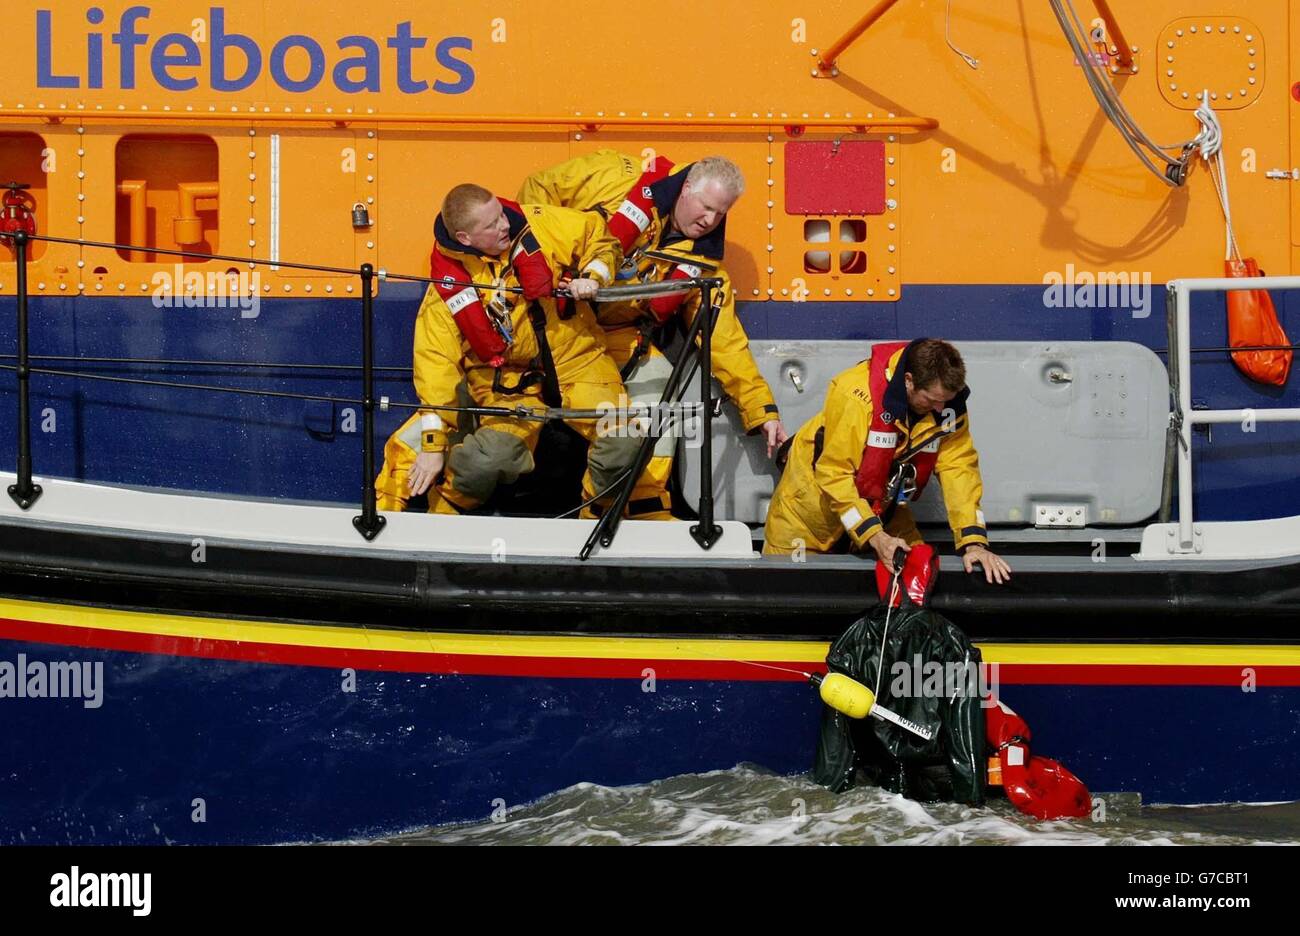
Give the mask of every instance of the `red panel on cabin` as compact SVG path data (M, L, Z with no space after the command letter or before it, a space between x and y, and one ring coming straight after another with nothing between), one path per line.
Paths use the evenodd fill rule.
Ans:
M788 215L883 215L886 198L885 143L877 141L815 142L785 143L785 210Z

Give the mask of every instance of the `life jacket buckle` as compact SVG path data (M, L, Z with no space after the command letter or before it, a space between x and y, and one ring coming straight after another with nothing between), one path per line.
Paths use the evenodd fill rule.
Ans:
M893 471L885 489L882 499L883 505L906 504L916 496L917 488L917 470L915 464L909 461L898 465Z
M514 339L511 322L512 302L501 293L497 293L485 304L492 326L501 336L507 347L513 345Z

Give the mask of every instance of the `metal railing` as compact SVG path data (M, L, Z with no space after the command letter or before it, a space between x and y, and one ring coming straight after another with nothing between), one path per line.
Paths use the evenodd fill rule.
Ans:
M363 415L361 512L351 523L368 542L377 538L387 521L378 513L375 488L374 413L376 406L374 383L376 370L394 370L374 364L374 284L376 279L434 284L433 278L378 270L368 262L356 269L249 258L39 235L19 232L0 232L0 242L11 247L15 253L17 330L15 364L0 367L17 373L18 399L16 482L7 489L10 497L25 512L42 496L42 487L33 481L30 415L30 381L32 374L81 378L173 388L358 404ZM354 275L361 279L362 347L360 400L318 395L122 377L74 370L33 367L30 346L28 278L29 248L33 240L122 251L141 249L194 262L227 261L261 267ZM662 285L665 290L679 292L700 290L702 301L658 407L677 407L696 368L710 359L712 330L716 313L714 294L721 296L722 279L699 278ZM611 546L636 481L647 463L659 433L653 419L631 468L597 497L613 495L613 504L603 512L578 558L586 561L598 540L603 547ZM701 405L703 458L698 522L689 531L702 549L709 550L723 534L715 520L712 487L711 432L714 414L709 367L704 367ZM582 411L559 408L448 406L396 402L383 398L380 409L439 410L470 414L533 419L601 417L604 411ZM645 295L656 284L604 288L595 300L620 301ZM469 282L452 284L485 290L521 294L522 288ZM165 364L173 362L138 359L119 359L134 364ZM244 362L185 362L243 366ZM59 357L54 359L79 361L84 359ZM298 367L334 367L303 364ZM358 365L341 365L354 370Z
M1193 497L1192 433L1195 426L1228 423L1243 423L1248 419L1258 422L1300 422L1300 408L1192 409L1190 307L1192 293L1243 291L1262 289L1300 289L1300 276L1261 276L1241 278L1222 277L1172 280L1167 284L1169 308L1170 388L1175 408L1171 416L1171 434L1176 437L1178 496L1178 520L1176 542L1169 550L1175 553L1193 553L1199 551L1199 532L1194 524Z

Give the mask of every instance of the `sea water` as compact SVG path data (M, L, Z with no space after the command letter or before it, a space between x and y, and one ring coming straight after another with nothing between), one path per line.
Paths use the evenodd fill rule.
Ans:
M742 765L732 769L685 775L639 785L612 788L584 782L525 805L503 806L483 822L435 827L374 840L382 844L598 844L602 845L671 844L819 845L838 844L956 845L969 844L1038 845L1199 845L1300 844L1300 803L1181 806L1142 806L1134 795L1094 793L1094 810L1088 819L1041 822L1019 813L1004 799L991 800L984 808L938 803L921 803L868 786L835 795L804 777L781 777L756 766Z

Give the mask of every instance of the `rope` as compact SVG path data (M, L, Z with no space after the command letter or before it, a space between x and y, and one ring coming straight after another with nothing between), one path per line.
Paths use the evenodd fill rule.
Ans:
M1232 223L1227 174L1225 170L1222 151L1223 135L1221 124L1210 103L1210 94L1207 87L1201 94L1202 101L1193 114L1203 126L1198 138L1201 142L1198 147L1201 158L1207 163L1225 221L1225 260L1240 259L1240 253Z
M119 251L135 251L176 257L196 263L214 261L243 264L253 267L266 266L273 270L290 269L311 272L361 276L360 270L346 268L216 254L207 254L143 245L124 244L35 234L29 236L27 240ZM642 283L623 286L614 285L602 287L589 302L617 302L640 298L666 296L687 293L702 288L709 277L651 283ZM376 268L373 272L374 279L449 286L522 295L522 287L454 280L447 277L436 278L391 272ZM568 297L567 287L559 286L553 291L556 297ZM13 239L15 232L0 231L0 239ZM213 272L213 276L224 277L230 274Z
M551 519L565 519L578 513L597 502L614 490L628 477L632 470L631 465L621 473L604 489L572 509Z
M1159 144L1144 132L1124 106L1110 77L1086 46L1087 31L1080 20L1071 0L1050 0L1051 6L1068 44L1074 53L1087 83L1103 112L1115 127L1130 148L1144 165L1167 185L1177 187L1181 184L1192 149L1202 143L1202 135L1176 144ZM1152 156L1164 163L1164 168L1158 167ZM1179 152L1178 158L1171 157L1167 151Z
M945 17L945 40L949 48L969 65L973 69L979 69L979 60L960 49L954 44L951 38L951 14L952 0L947 0L947 7Z
M619 424L642 420L654 414L655 408L652 404L632 404L626 407L601 409L578 409L562 407L535 408L521 403L514 407L460 406L385 401L380 403L380 409L427 410L475 415L548 421L554 419L564 421L592 420L617 416ZM29 374L96 380L126 384L276 398L364 406L364 399L245 388L100 374L78 371L34 367L27 370ZM675 427L676 415L664 420L660 435ZM678 406L694 409L703 408L700 403L679 403ZM0 370L17 371L17 364L0 364ZM691 413L684 416L691 418L697 414Z
M890 594L888 599L886 617L882 635L880 652L877 664L877 672L873 694L878 702L880 684L883 668L883 661L886 647L888 631L895 598L899 596L902 566L898 564L896 549L895 554L895 568L891 584Z

